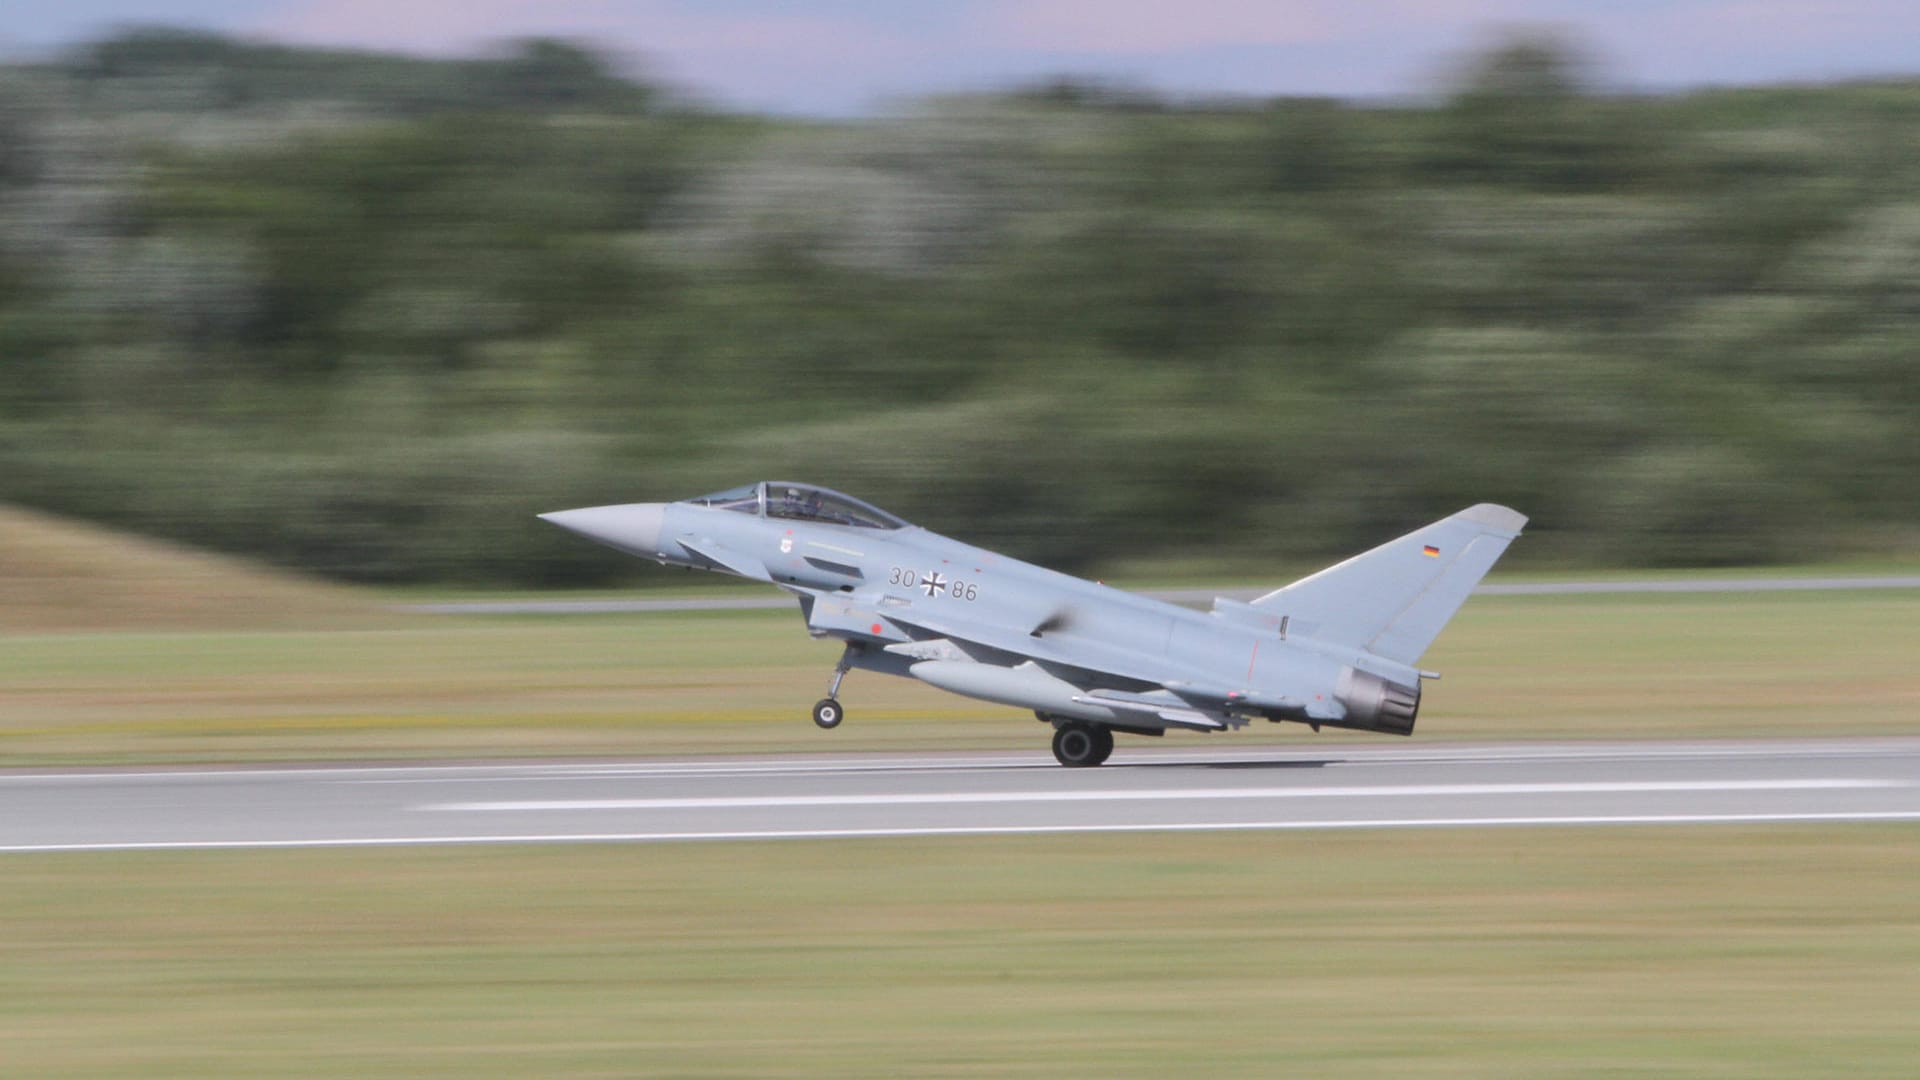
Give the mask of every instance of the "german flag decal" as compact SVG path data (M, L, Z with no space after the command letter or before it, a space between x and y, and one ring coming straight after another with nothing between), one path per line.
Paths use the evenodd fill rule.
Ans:
M1431 545L1424 545L1422 551L1426 557L1438 557L1440 550L1437 546Z

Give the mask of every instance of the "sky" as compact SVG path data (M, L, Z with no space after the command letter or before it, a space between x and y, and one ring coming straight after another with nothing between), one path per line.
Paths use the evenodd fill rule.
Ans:
M0 0L0 55L39 55L131 23L189 26L269 40L446 55L472 54L501 39L539 35L577 39L705 100L727 106L804 115L845 116L880 111L917 96L1025 84L1061 74L1117 82L1181 96L1310 94L1368 98L1417 96L1441 89L1465 57L1513 27L1559 31L1587 51L1603 86L1635 90L1920 74L1920 3L1915 0L944 0L118 0Z

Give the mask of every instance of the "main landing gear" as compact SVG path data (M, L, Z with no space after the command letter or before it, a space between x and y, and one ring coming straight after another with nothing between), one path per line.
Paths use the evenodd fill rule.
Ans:
M1112 731L1105 727L1073 721L1057 725L1052 741L1053 752L1059 764L1069 767L1093 767L1104 763L1111 754L1114 744Z

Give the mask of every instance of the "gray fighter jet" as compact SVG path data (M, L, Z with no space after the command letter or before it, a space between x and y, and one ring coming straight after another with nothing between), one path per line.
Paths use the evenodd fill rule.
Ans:
M830 730L845 718L836 693L851 668L909 677L958 694L1030 710L1054 728L1052 751L1065 766L1097 766L1109 758L1115 732L1156 737L1173 728L1219 733L1260 719L1405 735L1413 731L1424 679L1438 677L1416 666L1421 655L1528 520L1502 505L1478 504L1247 603L1217 598L1207 614L1045 569L930 532L849 496L805 483L763 482L685 501L601 506L542 514L542 519L614 548L671 565L722 572L777 585L796 595L810 634L846 643L825 697L813 707L814 723Z

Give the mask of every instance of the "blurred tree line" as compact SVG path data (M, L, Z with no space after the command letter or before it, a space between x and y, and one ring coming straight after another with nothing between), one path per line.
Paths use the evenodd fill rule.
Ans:
M1535 518L1528 558L1560 564L1727 564L1910 550L1920 514L1920 80L1635 97L1595 93L1577 50L1554 38L1512 38L1476 57L1437 101L1389 106L1306 99L1173 102L1119 87L1067 82L929 102L888 118L829 123L732 115L692 105L574 44L527 40L486 58L446 61L279 47L179 31L135 30L0 75L0 497L357 580L548 584L610 580L633 567L539 525L533 512L576 505L682 497L767 476L804 478L850 490L926 525L1064 567L1201 553L1255 564L1348 552L1476 500L1507 501Z

